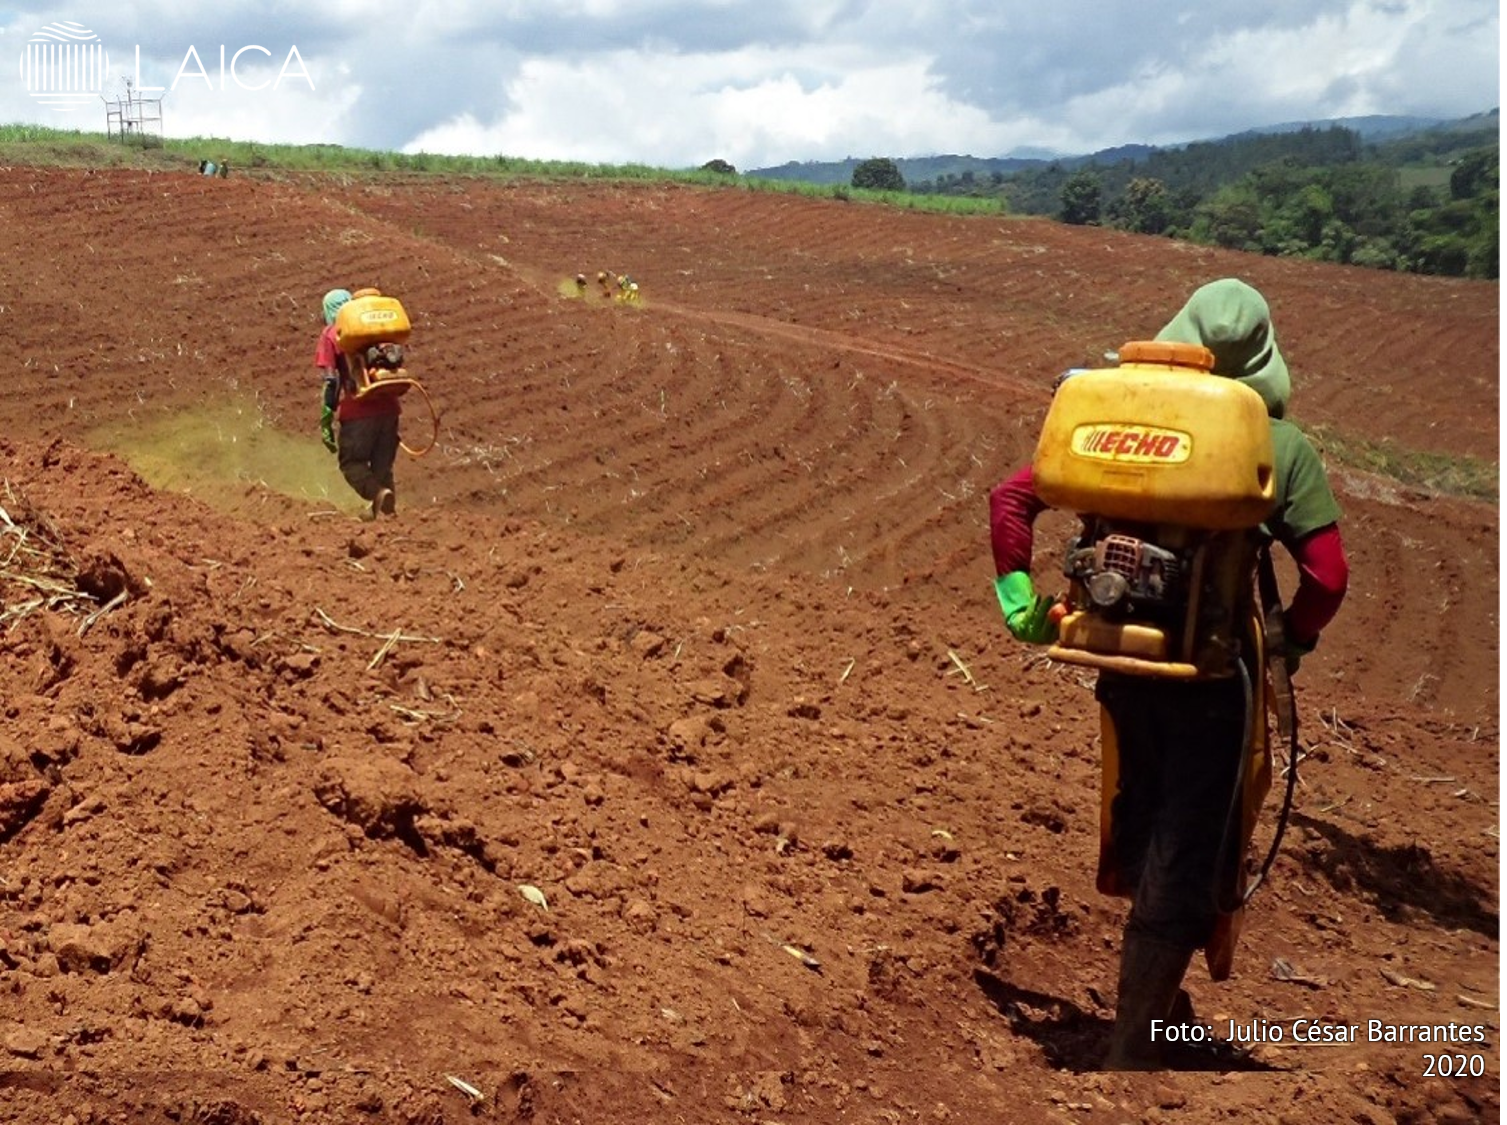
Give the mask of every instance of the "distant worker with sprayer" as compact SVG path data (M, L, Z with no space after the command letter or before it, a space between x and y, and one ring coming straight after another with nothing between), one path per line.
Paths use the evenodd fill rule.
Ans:
M1050 645L1051 658L1097 669L1103 751L1098 889L1132 901L1124 932L1115 1020L1104 1065L1115 1070L1160 1066L1167 1037L1154 1035L1153 1021L1181 1022L1192 1014L1180 984L1196 950L1202 948L1213 980L1228 978L1245 903L1266 870L1251 878L1245 861L1273 771L1266 716L1270 706L1289 755L1288 805L1296 778L1296 721L1289 678L1339 609L1349 582L1338 507L1317 452L1298 428L1284 419L1291 386L1262 294L1238 279L1224 279L1201 286L1154 340L1124 344L1117 368L1068 373L1057 389L1033 461L990 493L990 523L998 599L1011 635L1026 643ZM1076 512L1083 526L1064 557L1069 594L1061 601L1036 594L1031 577L1034 520L1048 506ZM1274 538L1294 557L1300 575L1293 600L1282 608L1268 549ZM1285 806L1266 865L1274 858L1287 811Z
M410 389L424 390L404 369L404 345L411 331L407 315L399 301L370 288L352 292L335 288L324 295L322 308L325 324L316 351L315 364L323 372L321 434L325 447L337 455L342 475L369 506L362 519L396 514L395 459L400 447L415 456L423 455L435 442L417 451L404 446L399 435L400 397ZM437 436L438 420L429 404Z

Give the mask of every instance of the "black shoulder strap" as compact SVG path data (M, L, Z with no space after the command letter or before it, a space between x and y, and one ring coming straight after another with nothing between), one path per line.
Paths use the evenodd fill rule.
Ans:
M1295 743L1296 729L1295 699L1285 657L1285 627L1280 596L1269 544L1264 542L1258 553L1257 577L1263 627L1266 670L1273 694L1279 737L1284 744Z
M336 366L339 375L342 395L353 395L357 389L351 361L349 356L337 350L336 357Z
M1262 613L1267 678L1272 694L1280 741L1287 747L1287 778L1283 802L1268 852L1256 875L1247 886L1241 905L1248 903L1267 876L1279 851L1292 808L1297 784L1300 749L1297 732L1295 699L1286 664L1282 606L1269 544L1263 544L1258 555L1257 577Z

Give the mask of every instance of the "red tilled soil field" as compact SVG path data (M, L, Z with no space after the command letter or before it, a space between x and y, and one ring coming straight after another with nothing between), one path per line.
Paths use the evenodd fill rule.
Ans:
M1266 259L1045 221L929 215L730 188L434 179L237 178L16 167L0 170L0 336L7 359L0 469L0 1121L54 1125L527 1122L593 1125L1062 1122L1457 1123L1499 1119L1498 507L1389 476L1378 458L1479 471L1498 461L1498 285ZM1251 909L1232 981L1189 975L1194 1005L1222 1037L1231 1024L1277 1027L1238 1061L1189 1051L1166 1073L1118 1076L1095 1069L1112 1016L1123 903L1094 893L1099 745L1091 678L1010 641L991 592L987 490L1030 456L1056 373L1156 331L1199 283L1233 274L1265 291L1296 380L1292 412L1328 449L1354 573L1346 606L1298 677L1303 777L1282 855ZM368 283L400 297L415 321L409 360L441 412L435 448L398 464L398 516L366 524L317 436L319 296ZM1052 513L1039 526L1038 584L1052 590L1071 519ZM1296 1020L1356 1030L1356 1041L1298 1042ZM1460 1043L1399 1041L1413 1025L1469 1027ZM639 302L616 302L596 282L601 270L639 283ZM408 397L405 435L428 441L425 405Z

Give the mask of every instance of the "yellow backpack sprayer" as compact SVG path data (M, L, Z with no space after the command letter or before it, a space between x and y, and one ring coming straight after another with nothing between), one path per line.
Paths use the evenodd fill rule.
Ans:
M1037 492L1050 505L1085 514L1085 534L1068 549L1064 571L1072 584L1057 643L1048 653L1055 659L1131 673L1178 678L1231 675L1243 621L1235 620L1255 557L1256 539L1249 533L1269 515L1274 499L1274 459L1265 405L1257 393L1231 379L1210 376L1214 355L1199 345L1133 342L1121 349L1119 368L1081 372L1061 384L1045 422L1032 471Z
M1227 975L1241 909L1269 870L1285 828L1296 778L1296 724L1280 638L1281 612L1271 564L1258 531L1274 506L1276 473L1267 409L1259 393L1233 379L1211 375L1214 354L1200 345L1137 341L1120 348L1119 367L1075 373L1062 382L1049 409L1033 463L1033 484L1043 502L1081 515L1082 531L1065 550L1064 571L1070 590L1060 605L1058 640L1047 652L1056 660L1123 674L1186 680L1241 676L1246 686L1247 733L1219 868L1237 836L1242 850L1249 844L1272 775L1264 712L1270 704L1291 747L1287 797L1270 853L1255 879L1218 892L1225 940L1209 946L1210 968L1217 980ZM1099 890L1126 895L1111 861L1112 807L1120 776L1116 734L1105 714ZM1256 617L1253 575L1259 575L1265 626Z
M402 304L395 298L383 295L376 288L363 288L354 292L350 300L340 307L335 319L336 348L346 359L355 396L359 398L371 395L400 396L415 388L423 398L431 414L432 430L428 444L416 449L402 443L404 451L415 457L422 456L436 445L440 420L422 384L406 372L404 346L411 332L411 324Z

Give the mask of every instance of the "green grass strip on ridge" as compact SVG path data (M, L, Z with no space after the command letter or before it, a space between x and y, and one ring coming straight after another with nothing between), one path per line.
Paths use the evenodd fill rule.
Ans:
M1377 441L1340 433L1327 425L1307 426L1305 431L1324 456L1339 465L1375 474L1404 485L1443 495L1495 502L1499 497L1499 465L1476 457L1405 448L1388 439Z
M203 158L230 165L231 172L350 173L408 173L482 176L499 178L593 180L613 182L669 182L775 192L883 205L903 209L957 215L1003 215L1006 207L1000 199L891 192L726 174L702 169L669 169L639 164L607 165L573 161L539 161L507 156L458 156L359 149L330 144L268 144L209 137L111 139L107 134L23 124L0 124L0 161L36 165L134 167L162 170L193 170Z

